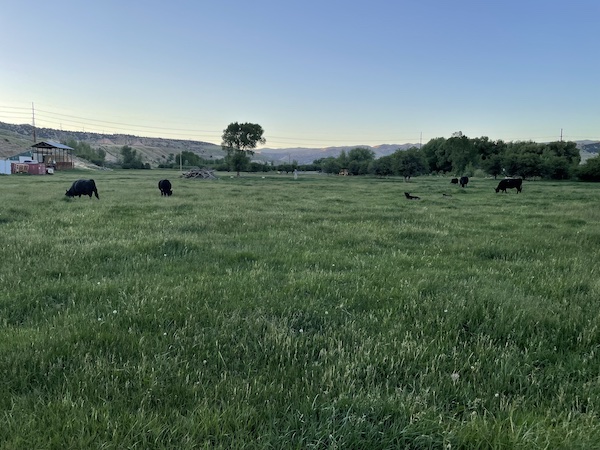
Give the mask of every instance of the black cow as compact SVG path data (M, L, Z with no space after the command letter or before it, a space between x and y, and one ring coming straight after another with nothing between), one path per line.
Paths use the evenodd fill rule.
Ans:
M469 178L465 176L462 176L459 181L461 187L463 188L468 184L469 180Z
M458 184L459 181L458 178L452 178L451 180L451 184Z
M161 196L171 196L172 194L172 186L169 180L165 179L159 181L158 186L160 190L161 194Z
M522 179L502 179L499 183L495 191L497 194L500 190L507 194L507 189L516 188L517 192L517 194L521 192L522 190Z
M418 200L421 198L417 196L412 196L410 193L406 192L404 193L407 199L412 200Z
M74 197L76 196L81 197L81 195L89 195L90 198L92 198L92 194L95 194L96 198L99 199L99 197L95 182L93 179L85 180L86 179L81 179L74 182L73 183L70 189L66 191L65 195L68 197Z

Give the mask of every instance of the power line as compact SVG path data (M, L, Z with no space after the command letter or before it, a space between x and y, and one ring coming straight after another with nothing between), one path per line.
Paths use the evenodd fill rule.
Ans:
M52 126L62 131L64 126L75 129L79 128L101 134L133 134L138 133L142 134L151 133L161 137L185 140L220 140L222 131L176 127L154 126L96 119L42 109L36 109L34 118L37 122L37 128L42 124L48 127ZM363 134L353 132L354 138L347 134L342 137L332 137L328 135L320 138L314 137L299 137L274 135L268 136L267 145L296 146L312 146L325 143L331 143L337 146L344 146L343 142L353 142L348 145L359 145L355 143L364 140L372 144L398 143L415 142L421 143L423 138L422 131L419 137L402 138L398 137L391 139L368 138ZM31 109L24 107L0 105L0 118L7 120L21 119L25 120L30 117ZM543 136L515 139L511 141L535 140L554 140L557 136ZM568 136L572 139L582 139L597 140L588 136ZM512 139L500 139L508 142ZM110 133L105 133L107 128Z

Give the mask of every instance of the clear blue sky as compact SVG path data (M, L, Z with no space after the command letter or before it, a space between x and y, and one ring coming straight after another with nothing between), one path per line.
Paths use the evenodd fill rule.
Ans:
M491 139L548 141L558 139L562 128L565 139L600 139L600 0L367 0L309 0L295 1L273 0L118 0L84 2L76 0L4 0L0 9L0 122L31 123L33 102L37 126L76 130L202 140L219 144L223 130L233 121L258 123L265 129L266 147L311 147L416 143L460 131L470 137L487 136Z

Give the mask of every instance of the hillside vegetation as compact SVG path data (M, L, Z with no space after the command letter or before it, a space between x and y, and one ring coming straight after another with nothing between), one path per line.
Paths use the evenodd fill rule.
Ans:
M65 142L72 140L84 142L94 148L105 150L107 162L114 162L118 160L122 146L129 146L135 149L143 159L144 163L148 163L154 166L165 162L171 154L175 155L183 151L190 151L204 158L222 158L224 153L220 145L198 141L141 137L123 134L106 134L66 131L44 128L36 128L36 135L37 141L50 140L57 142ZM33 142L33 128L29 125L13 125L0 122L0 157L6 157L29 150Z
M448 178L427 176L405 183L398 178L270 175L205 181L176 178L174 171L113 171L94 173L100 198L65 199L64 192L81 173L1 177L0 308L0 448L207 448L500 449L597 448L600 444L600 357L600 285L596 268L600 239L597 185L591 183L525 181L522 193L495 194L492 179L473 178L465 189L450 184ZM173 197L161 197L156 183L162 178L172 179ZM417 201L405 200L404 191L422 197Z

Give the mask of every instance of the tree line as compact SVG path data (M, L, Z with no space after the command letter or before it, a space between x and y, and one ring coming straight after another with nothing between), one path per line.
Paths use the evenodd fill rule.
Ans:
M487 137L470 138L458 132L447 138L440 137L431 140L419 148L413 147L407 150L398 150L392 154L377 158L371 149L359 147L341 152L339 156L319 159L310 164L300 165L296 162L280 165L252 162L250 157L257 145L265 143L264 131L259 124L233 122L223 131L222 147L227 155L221 159L205 159L192 152L184 151L176 155L171 154L159 167L172 168L183 166L209 167L223 171L234 171L239 175L240 171L266 172L275 170L289 172L296 170L317 171L336 174L342 172L352 175L400 176L407 180L414 176L430 174L446 174L458 177L478 175L519 177L523 178L568 179L577 178L588 181L600 181L600 156L590 159L580 166L580 153L574 141L558 141L546 143L527 141L505 142L501 140L492 141ZM99 165L105 165L105 152L101 149L93 150L89 144L72 140L66 143L75 149L75 154ZM141 156L129 146L121 148L119 165L123 168L146 169L150 168L149 164L142 162Z
M449 138L434 138L420 148L414 147L407 150L398 150L392 154L377 159L370 149L358 148L342 153L337 157L324 158L314 162L323 172L338 173L345 168L351 175L371 174L380 176L395 175L408 179L413 176L429 174L448 174L454 176L472 176L478 173L494 177L507 176L527 178L564 179L576 178L600 181L600 157L590 159L584 165L580 165L580 153L575 142L563 141L540 143L529 141L505 142L501 140L493 141L486 137L468 138L459 132Z

